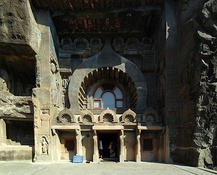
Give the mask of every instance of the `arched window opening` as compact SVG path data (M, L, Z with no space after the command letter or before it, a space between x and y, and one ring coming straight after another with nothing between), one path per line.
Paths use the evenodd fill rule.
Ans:
M93 108L96 109L103 109L108 108L112 109L116 108L120 108L124 107L123 98L123 92L120 88L120 87L113 83L107 82L108 83L103 83L96 87L94 92L93 93Z
M111 92L105 92L102 96L103 108L108 108L109 107L111 109L115 108L115 97L113 93Z

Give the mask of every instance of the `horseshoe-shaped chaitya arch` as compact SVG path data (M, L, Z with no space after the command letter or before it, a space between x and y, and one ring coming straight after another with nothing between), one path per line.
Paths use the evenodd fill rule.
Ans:
M112 49L110 45L110 41L107 40L104 47L101 52L91 57L80 64L71 77L69 85L68 93L71 109L70 107L70 111L74 114L79 114L82 109L84 104L85 104L87 89L91 82L93 83L101 78L106 78L102 76L108 75L107 78L113 74L113 80L117 82L118 81L125 81L127 85L132 91L133 107L136 113L142 113L146 108L147 90L147 86L146 81L142 73L134 63L123 57L119 55ZM80 101L79 103L79 98L83 98L84 102ZM128 82L133 82L127 84L128 80L131 80Z

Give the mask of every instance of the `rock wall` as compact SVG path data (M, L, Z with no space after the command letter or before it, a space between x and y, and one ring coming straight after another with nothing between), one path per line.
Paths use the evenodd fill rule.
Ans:
M203 164L208 167L212 168L214 165L214 168L217 167L216 151L217 143L216 133L217 125L217 89L217 2L214 0L208 0L204 5L201 11L197 14L197 18L195 19L195 23L197 34L199 40L198 51L198 57L200 60L199 68L200 74L200 87L199 96L197 104L196 129L193 140L194 144L200 147L199 165Z
M162 120L166 127L165 138L165 153L170 153L164 156L165 161L179 162L195 166L202 166L212 168L217 167L217 74L217 4L216 0L165 0L165 9L160 21L161 21L156 32L153 37L155 43L154 47L155 49L154 68L148 71L144 68L143 72L150 80L148 84L148 105L156 107L160 114ZM19 0L1 0L0 5L0 100L1 133L6 133L3 120L7 118L13 118L34 121L35 142L34 153L34 161L44 161L57 160L60 156L55 154L55 150L58 149L58 135L50 131L51 123L54 118L65 106L63 99L65 93L63 88L64 84L61 77L57 57L59 41L49 11L45 9L32 9L31 5L31 1ZM71 78L70 88L75 89L75 80ZM7 136L0 136L0 142L5 142ZM27 149L29 159L31 156L31 149ZM77 98L77 92L72 97ZM109 50L106 55L112 54ZM6 155L4 150L0 153ZM138 74L131 77L137 78ZM86 65L90 70L90 64ZM84 78L87 72L84 71ZM78 88L81 82L77 83ZM145 105L142 102L138 105ZM142 60L150 58L148 56ZM75 78L79 79L80 75Z
M179 99L180 107L178 124L172 125L168 123L170 130L174 131L172 135L170 131L170 155L173 161L187 164L195 166L202 166L211 168L216 166L216 159L215 155L216 149L216 94L216 44L217 28L216 23L217 5L216 1L212 0L206 1L202 0L198 1L193 0L189 1L183 1L177 4L179 8L175 15L176 19L180 23L176 24L174 36L180 36L176 41L177 53L176 59L179 71L176 78L178 82L180 91L178 95ZM173 22L171 26L175 26ZM169 31L169 38L171 34Z
M40 43L40 32L37 27L30 5L29 1L23 0L2 0L0 3L1 10L0 13L0 53L8 54L12 54L19 55L19 54L24 55L28 54L29 55L33 55L38 51Z

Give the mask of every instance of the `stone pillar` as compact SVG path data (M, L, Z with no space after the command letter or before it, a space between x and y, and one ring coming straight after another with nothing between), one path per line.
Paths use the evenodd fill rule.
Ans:
M99 155L98 150L98 142L97 133L95 129L93 132L94 147L93 161L94 162L98 162Z
M83 155L82 146L82 142L81 144L82 138L80 129L76 129L75 132L76 130L76 145L77 151L76 155Z
M119 160L120 162L124 162L124 130L121 130L120 135L120 155Z
M141 162L141 130L138 130L137 133L137 147L136 152L137 150L136 158L136 162Z
M56 161L62 157L58 157L56 151L59 147L55 140L59 137L54 138L51 132L51 122L56 116L58 109L59 105L58 104L58 100L60 76L58 69L58 63L54 48L55 36L52 32L53 26L49 11L44 9L43 11L39 11L35 12L35 16L38 21L38 27L41 32L40 48L36 55L36 88L33 89L33 94L32 96L34 108L34 138L35 142L34 149L34 161L52 161L55 156ZM47 146L48 151L45 151Z

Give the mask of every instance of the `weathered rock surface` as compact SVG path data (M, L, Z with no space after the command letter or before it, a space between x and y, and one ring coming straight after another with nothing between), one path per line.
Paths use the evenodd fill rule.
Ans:
M63 108L67 108L78 117L81 110L88 108L86 94L87 89L100 80L109 80L106 75L110 73L120 78L120 82L125 78L131 88L133 96L133 106L141 106L137 115L141 115L146 106L152 106L156 107L166 128L165 140L169 140L169 156L173 161L195 166L201 166L211 168L217 168L217 31L217 0L184 0L180 1L170 0L165 1L165 13L162 13L161 20L156 28L150 34L148 49L141 50L142 42L126 33L124 38L118 38L115 33L114 41L120 41L120 45L113 46L116 53L109 49L105 52L101 51L105 40L104 36L98 39L89 35L90 29L82 15L78 15L79 10L72 13L79 16L78 21L69 21L71 29L64 26L58 26L58 22L63 17L58 17L58 13L53 12L54 17L50 14L49 5L54 12L55 4L65 4L60 9L64 10L67 5L66 1L51 2L50 0L34 2L39 5L33 10L29 0L1 0L0 5L0 119L1 123L0 134L6 131L6 125L10 125L10 121L15 121L10 129L21 124L22 131L26 129L22 124L27 119L32 125L32 133L26 135L27 140L31 136L29 143L33 144L33 129L35 136L35 160L50 161L56 154L56 150L51 147L45 151L40 148L46 144L52 145L55 139L59 142L59 137L55 130L51 130L51 122ZM31 149L27 149L19 158L18 151L12 147L7 150L0 150L2 160L27 159L31 157ZM10 144L22 144L15 130L14 136L11 140L6 138L6 134L0 137L0 139ZM71 33L74 38L64 37L67 32L78 32L81 26L83 32L75 35ZM110 71L110 68L120 68L127 69L127 73ZM148 82L143 84L139 83L144 75ZM110 30L109 25L101 27L102 31ZM132 48L127 46L127 42L132 41ZM135 88L129 77L134 78ZM54 32L60 27L60 35ZM94 38L97 43L96 45L91 44ZM58 59L58 48L62 58ZM62 24L66 24L68 20L65 18ZM97 31L97 26L89 25L93 28ZM139 93L142 88L145 95ZM150 23L157 18L150 18ZM83 35L88 36L89 40L85 39ZM124 55L124 59L116 54ZM111 64L117 58L117 63ZM71 72L75 77L70 78ZM125 66L132 62L132 66ZM132 17L130 13L125 16ZM97 35L101 35L101 29ZM40 155L46 153L45 157ZM90 16L86 15L89 21ZM134 65L139 68L134 69ZM83 5L90 2L86 1ZM46 10L41 8L45 6ZM119 12L114 15L119 15Z
M181 12L178 16L182 19L180 25L182 28L181 51L182 61L180 65L183 69L181 77L181 111L180 115L181 123L178 127L177 132L177 136L174 135L171 140L171 155L174 161L185 163L195 166L203 166L211 168L217 166L217 162L215 154L216 149L216 136L217 122L216 118L217 114L217 72L217 27L216 28L217 20L217 3L215 0L203 1L196 1L192 0L190 1L183 1L181 5Z
M14 96L8 92L0 92L0 117L21 118L33 118L33 108L31 96L29 97L23 97Z
M1 55L35 55L39 48L40 42L40 32L37 27L30 5L29 1L21 0L16 0L10 1L6 0L2 0L0 3L0 9L1 7L0 16L0 46L1 44L0 51Z

